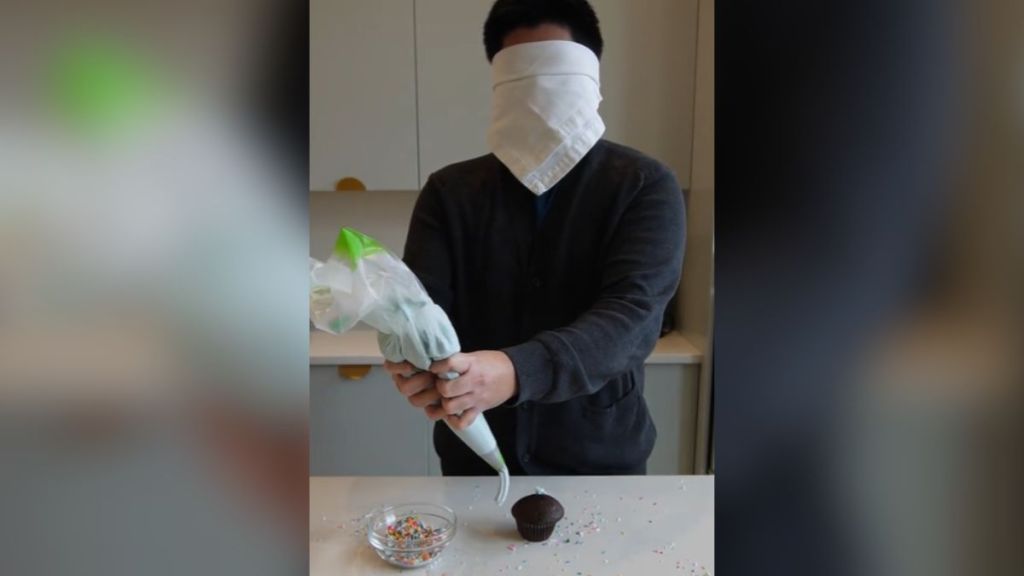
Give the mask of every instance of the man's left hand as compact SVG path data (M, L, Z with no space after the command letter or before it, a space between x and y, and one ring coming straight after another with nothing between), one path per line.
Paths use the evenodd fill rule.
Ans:
M464 429L470 425L480 413L505 402L517 393L517 384L514 366L509 358L503 351L480 351L469 353L458 353L444 360L432 363L429 370L438 376L450 372L457 372L461 376L452 380L446 380L442 377L436 381L436 388L442 397L440 405L425 406L424 410L432 421L444 417L453 428Z

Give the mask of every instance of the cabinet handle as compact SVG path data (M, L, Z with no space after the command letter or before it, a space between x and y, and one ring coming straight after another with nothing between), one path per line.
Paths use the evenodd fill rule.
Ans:
M371 365L338 365L338 373L341 378L345 380L361 380L369 373L372 367Z
M366 185L360 180L353 177L346 177L337 181L335 185L335 191L341 192L352 191L366 191Z

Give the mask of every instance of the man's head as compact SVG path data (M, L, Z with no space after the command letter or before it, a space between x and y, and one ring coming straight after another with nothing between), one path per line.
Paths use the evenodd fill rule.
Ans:
M484 25L484 45L489 62L504 47L525 42L548 40L572 40L587 47L600 58L603 44L597 16L587 0L496 0Z

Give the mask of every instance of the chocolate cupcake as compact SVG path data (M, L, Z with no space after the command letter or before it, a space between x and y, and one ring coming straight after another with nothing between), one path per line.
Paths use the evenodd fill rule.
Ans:
M511 512L517 523L517 530L524 539L535 542L547 540L551 535L557 522L564 517L564 509L558 500L546 494L532 494L522 498L513 505Z

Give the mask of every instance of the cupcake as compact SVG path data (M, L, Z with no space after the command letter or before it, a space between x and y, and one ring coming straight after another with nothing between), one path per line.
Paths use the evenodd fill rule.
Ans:
M535 542L547 540L551 535L557 522L564 517L564 509L558 500L546 494L532 494L522 498L513 505L511 512L517 524L517 530L524 539Z

